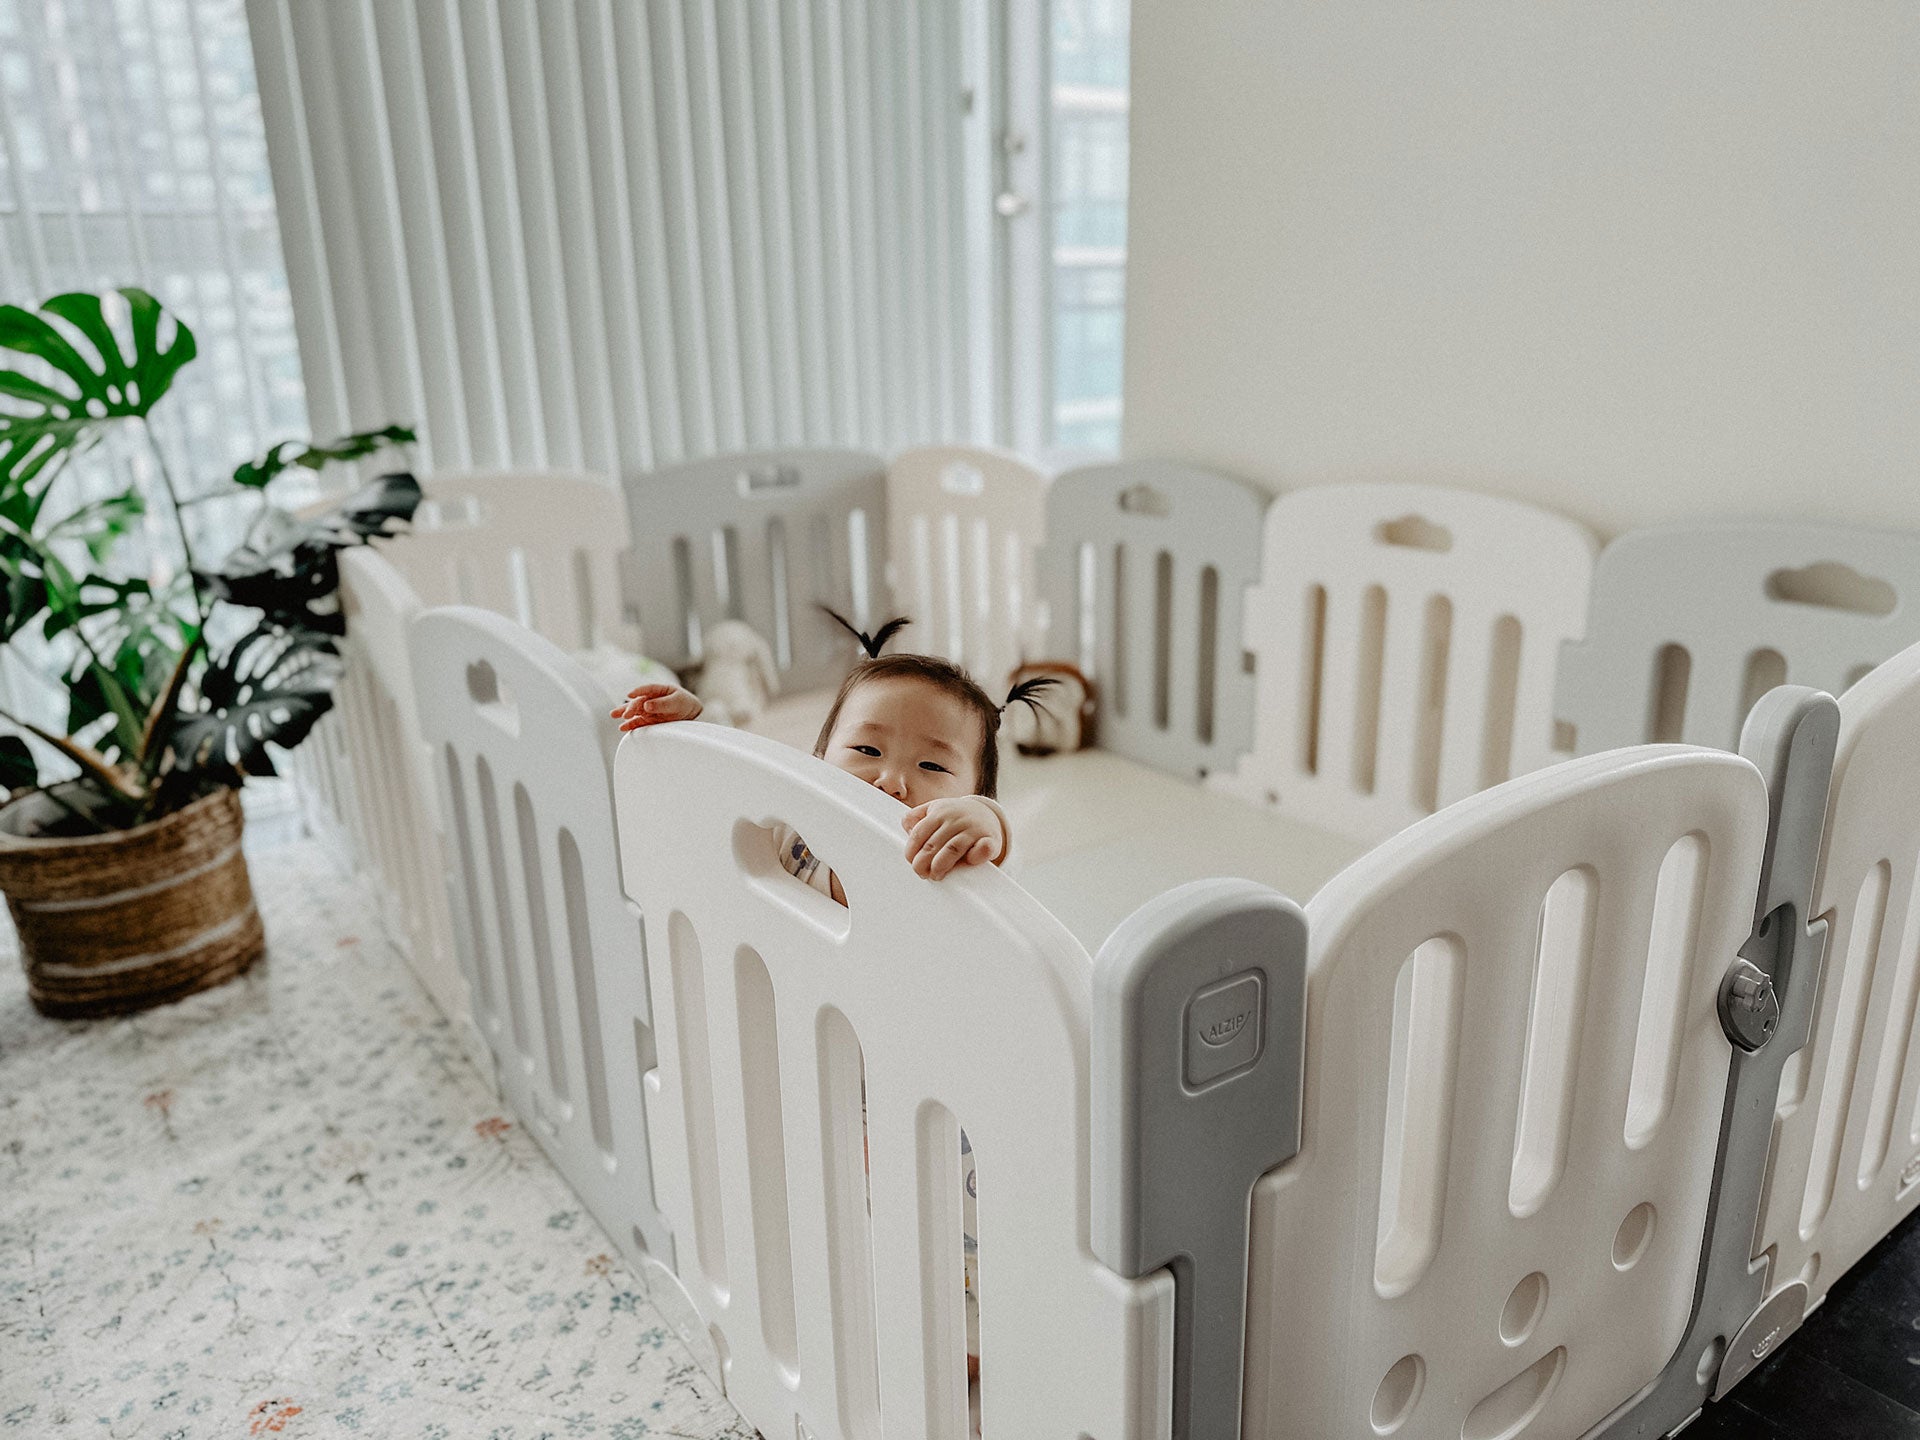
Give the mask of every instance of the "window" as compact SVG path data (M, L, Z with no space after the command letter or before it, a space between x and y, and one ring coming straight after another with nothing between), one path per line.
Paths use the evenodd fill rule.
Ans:
M1118 449L1121 408L1128 151L1128 0L1054 0L1052 20L1051 112L1052 390L1049 448L1060 452L1113 452Z

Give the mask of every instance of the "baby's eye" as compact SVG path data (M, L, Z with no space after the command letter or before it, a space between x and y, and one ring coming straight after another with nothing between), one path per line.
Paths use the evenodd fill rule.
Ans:
M874 758L879 758L881 753L877 748L870 745L854 745L849 747L856 752Z
M929 761L921 761L919 767L920 769L940 773L950 773L947 768L935 762Z

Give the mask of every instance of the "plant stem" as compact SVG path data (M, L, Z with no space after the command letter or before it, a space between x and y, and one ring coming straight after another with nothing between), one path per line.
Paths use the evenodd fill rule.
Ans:
M179 495L174 484L161 447L147 417L141 415L140 420L150 448L156 460L161 479L169 500L189 580L189 584L201 629L206 629L208 614L200 589Z

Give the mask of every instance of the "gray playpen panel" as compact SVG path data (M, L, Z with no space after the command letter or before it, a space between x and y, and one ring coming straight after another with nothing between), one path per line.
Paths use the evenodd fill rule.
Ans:
M1790 682L1839 695L1873 667L1920 639L1920 536L1816 525L1755 522L1657 527L1628 533L1608 545L1598 561L1584 640L1563 647L1557 680L1556 715L1573 725L1581 753L1662 739L1733 749L1752 703L1774 686Z
M475 1020L493 1053L501 1091L606 1232L637 1265L642 1255L673 1265L672 1234L656 1208L640 1078L656 1064L641 917L622 887L609 780L617 730L606 717L606 700L580 667L550 642L501 616L467 606L422 613L409 630L423 736L432 748L447 834L446 861L457 952L470 989Z
M881 620L887 526L884 463L876 456L854 451L792 450L731 454L632 476L625 483L633 542L623 580L648 655L675 667L699 661L703 634L724 619L743 620L769 641L788 691L837 683L858 649L817 607L824 602L868 630Z
M1244 481L1193 467L1161 461L1129 461L1072 470L1054 478L1047 500L1047 542L1042 551L1039 582L1049 615L1048 658L1073 660L1094 679L1099 691L1098 740L1102 747L1178 775L1193 777L1230 767L1251 743L1254 685L1243 656L1244 589L1258 578L1266 496Z

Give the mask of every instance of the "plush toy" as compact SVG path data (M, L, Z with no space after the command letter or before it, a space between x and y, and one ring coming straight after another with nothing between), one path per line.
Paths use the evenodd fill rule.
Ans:
M1022 755L1037 756L1080 750L1094 742L1095 693L1093 684L1076 665L1063 661L1039 661L1020 664L1009 677L1010 686L1041 677L1054 680L1039 708L1032 706L1009 707L1005 734Z
M738 727L749 725L765 710L779 691L778 669L769 643L746 623L728 619L715 625L704 635L703 660L690 679L690 687L703 703L705 719Z

